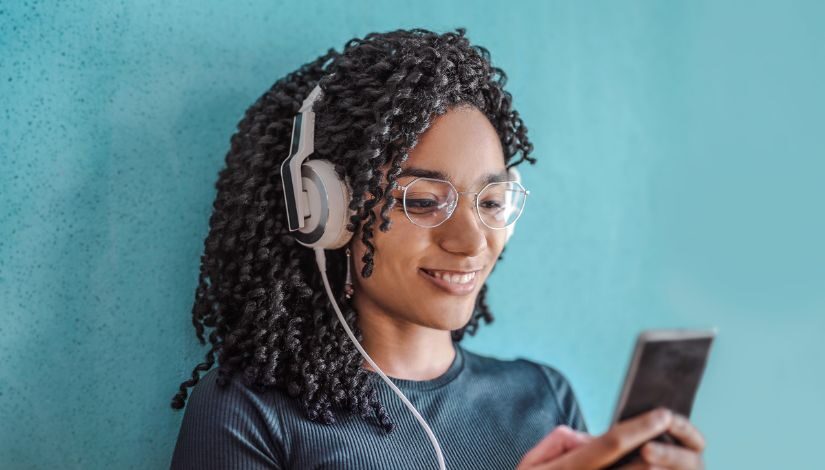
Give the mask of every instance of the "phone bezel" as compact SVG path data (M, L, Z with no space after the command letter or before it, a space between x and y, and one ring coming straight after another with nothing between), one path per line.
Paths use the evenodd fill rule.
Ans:
M616 424L618 419L621 414L626 403L638 368L642 353L646 344L661 341L687 340L696 339L709 339L712 345L718 331L717 327L703 330L691 329L668 329L646 330L641 332L638 336L635 345L630 364L627 370L624 381L611 421L611 425Z

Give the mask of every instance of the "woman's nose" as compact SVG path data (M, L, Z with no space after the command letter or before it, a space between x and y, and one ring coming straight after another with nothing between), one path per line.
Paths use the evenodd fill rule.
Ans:
M483 251L487 243L485 231L485 227L479 218L475 208L473 196L469 195L457 200L457 206L449 219L443 225L445 229L441 243L445 250L470 256L475 256Z

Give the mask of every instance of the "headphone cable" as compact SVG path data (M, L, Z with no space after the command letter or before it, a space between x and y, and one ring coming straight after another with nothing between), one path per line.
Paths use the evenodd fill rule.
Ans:
M430 440L435 450L439 468L441 470L446 470L443 454L434 434L424 419L406 397L384 373L375 363L358 342L348 325L336 302L326 274L326 264L325 249L316 247L314 250L316 255L316 259L323 281L326 292L338 317L341 324L352 341L361 354L373 368L398 396L419 422Z

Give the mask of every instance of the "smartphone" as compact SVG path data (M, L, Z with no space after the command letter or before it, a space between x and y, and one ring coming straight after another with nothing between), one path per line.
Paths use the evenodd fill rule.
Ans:
M689 417L693 406L694 400L706 366L711 346L718 331L714 328L707 330L689 330L685 329L663 330L647 330L640 333L638 337L612 419L612 425L659 407L665 407L679 414ZM638 448L613 465L624 465L638 455ZM666 443L679 444L678 440L667 434L655 438Z

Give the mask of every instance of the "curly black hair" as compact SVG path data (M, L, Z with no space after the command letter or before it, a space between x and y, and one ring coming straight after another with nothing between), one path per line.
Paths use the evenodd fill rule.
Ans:
M325 292L312 250L298 244L288 231L279 168L289 151L293 118L312 89L319 83L323 93L312 109L316 112L315 157L330 160L341 178L349 178L352 191L350 206L355 212L346 228L356 234L359 228L365 248L363 277L370 277L374 264L373 228L377 219L373 208L382 201L380 230L385 232L391 228L389 213L397 201L390 195L404 160L435 117L456 106L473 106L485 114L498 132L508 168L526 160L534 164L526 128L512 105L512 95L504 90L507 74L491 64L489 50L469 43L463 27L441 35L424 29L398 30L348 40L341 54L332 49L279 80L248 109L237 127L216 184L217 191L204 248L191 318L201 345L206 331L211 348L173 398L171 407L183 409L188 391L218 360L218 386L225 387L234 372L240 371L246 384L262 390L272 386L300 400L308 420L329 424L335 423L334 410L350 411L390 432L395 427L377 396L373 375L363 368L361 356L339 324ZM471 319L463 328L450 332L454 342L476 332L481 320L489 324L494 318L486 304L487 284L481 287ZM328 278L335 292L342 292L346 267L344 248L328 251ZM362 337L351 302L341 293L337 299L347 322L360 342ZM383 165L389 165L386 188L381 187Z

